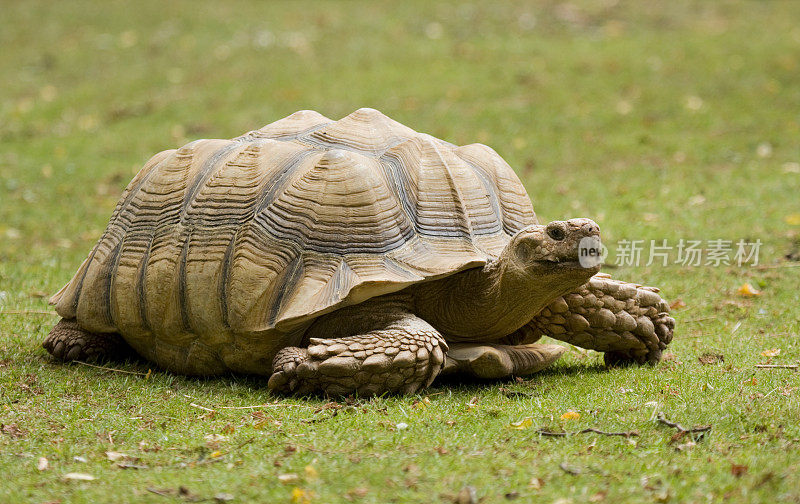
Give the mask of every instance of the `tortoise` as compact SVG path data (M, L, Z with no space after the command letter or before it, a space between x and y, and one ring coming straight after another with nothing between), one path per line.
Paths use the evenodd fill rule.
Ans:
M587 265L578 254L582 240L599 240L599 225L585 217L539 224L530 199L515 172L493 149L481 144L458 146L413 130L372 109L362 108L335 122L314 111L301 111L232 140L200 140L154 155L127 186L101 238L71 280L50 300L61 318L42 345L55 357L62 360L115 358L133 351L167 370L188 375L216 375L233 372L269 376L268 388L283 393L361 394L412 393L430 385L438 375L498 378L536 373L560 357L567 347L536 342L544 335L605 354L606 363L656 363L673 335L674 322L658 289L616 280L599 272L599 260Z

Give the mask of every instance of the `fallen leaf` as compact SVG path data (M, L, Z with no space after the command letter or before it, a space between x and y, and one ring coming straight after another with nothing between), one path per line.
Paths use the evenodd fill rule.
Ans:
M800 213L793 213L795 214L791 214L784 217L784 221L788 224L794 226L800 226Z
M781 352L781 348L770 348L772 349L768 349L761 352L760 355L766 357L775 357L779 356Z
M80 473L70 472L72 473L67 473L62 476L62 479L66 481L91 481L96 479L95 477L89 474L85 473Z
M310 504L312 495L310 491L296 487L291 491L291 502L297 504Z
M120 462L114 465L120 469L148 469L147 465L131 463L132 462Z
M230 501L234 499L234 497L231 493L219 493L215 495L214 496L214 500L218 502L223 502Z
M576 420L580 419L580 414L576 412L572 411L568 411L561 415L560 419L564 421L571 420Z
M48 459L44 457L40 457L37 462L37 470L42 471L48 470L50 466L49 463Z
M724 362L724 355L720 353L706 352L699 356L698 359L699 362L704 365L711 365Z
M532 421L531 417L526 417L516 422L511 422L509 425L510 428L517 430L523 430L528 428L532 426Z
M680 298L678 298L672 302L669 306L671 310L675 310L679 309L684 308L688 305Z
M293 483L299 480L299 476L297 474L293 473L288 473L286 474L281 474L277 476L278 479L281 483L286 484Z
M455 504L477 504L479 501L477 496L477 492L474 486L468 486L463 487L459 492L454 500Z
M748 470L748 465L731 464L731 474L735 477L739 478L745 474L746 474Z
M357 487L352 489L351 489L346 492L345 496L348 500L352 500L355 498L359 498L359 499L364 497L368 494L369 490L365 487Z
M582 472L579 468L568 465L566 462L563 462L559 464L559 468L563 470L565 472L572 475L578 475Z
M106 458L110 461L116 461L125 460L129 458L127 454L119 452L111 451L107 451L106 453L105 451Z
M427 407L430 403L429 397L425 397L421 400L415 400L412 404L412 408L417 409L423 409Z
M219 434L210 434L205 436L204 435L204 439L209 442L224 442L229 440L229 436L227 436Z
M4 434L8 435L13 438L19 438L23 437L26 433L26 431L22 429L15 423L9 424L0 424L0 431Z
M528 485L530 489L531 488L537 490L541 489L544 486L545 482L542 478L536 477L532 477Z
M738 294L744 297L752 297L761 295L761 291L756 289L749 283L743 283L737 290Z
M590 496L588 500L593 503L598 502L603 502L606 498L607 494L608 493L604 491L600 491Z
M87 463L88 461L88 459L86 457L82 456L74 456L73 459L76 462L83 463Z
M395 427L396 427L397 430L404 430L408 428L408 424L403 422L399 422L401 423L397 423Z
M306 479L309 480L313 480L318 478L319 476L318 472L313 466L309 465L307 465L304 469Z

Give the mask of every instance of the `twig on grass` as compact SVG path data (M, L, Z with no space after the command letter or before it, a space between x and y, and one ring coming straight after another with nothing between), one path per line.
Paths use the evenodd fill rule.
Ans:
M559 464L559 468L563 470L565 472L572 475L578 475L582 472L579 468L570 466L564 462L563 462Z
M163 497L170 497L174 496L169 493L163 491L152 487L147 487L146 490L154 494L159 495Z
M54 311L47 310L27 309L18 310L14 309L9 310L1 310L0 314L5 315L23 315L32 314L47 315L58 316L58 314Z
M622 432L608 432L593 428L587 428L582 430L573 432L554 432L543 429L539 429L535 432L543 436L558 437L563 437L580 434L589 433L594 433L607 436L619 436L627 438L640 435L637 430Z
M761 369L796 369L800 368L800 365L796 364L757 364L754 368Z
M209 412L211 412L216 413L217 411L213 409L209 408L203 406L192 402L191 404L190 402L190 406Z
M718 319L718 316L712 315L713 316L708 316L698 317L693 319L683 320L680 322L685 323L693 323L707 320Z
M309 408L313 406L307 405L288 404L276 403L266 403L266 404L247 406L224 406L219 409L230 409L234 410L253 409L263 408L280 407L304 407Z
M83 361L76 360L71 362L103 370L120 373L127 374L142 376L146 377L151 375L150 370L146 373L125 370L103 366L88 363Z
M695 427L688 429L675 422L672 422L666 419L664 412L659 412L657 418L658 422L668 426L676 429L681 433L704 433L711 430L712 426L708 425Z

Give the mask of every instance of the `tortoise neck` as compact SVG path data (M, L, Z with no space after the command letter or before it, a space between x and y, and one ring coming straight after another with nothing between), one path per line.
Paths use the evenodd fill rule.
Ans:
M541 289L537 288L538 283L529 277L508 271L502 259L488 264L482 268L470 269L436 281L419 284L415 289L416 311L424 319L445 335L448 340L461 341L489 341L503 338L529 322L544 306Z

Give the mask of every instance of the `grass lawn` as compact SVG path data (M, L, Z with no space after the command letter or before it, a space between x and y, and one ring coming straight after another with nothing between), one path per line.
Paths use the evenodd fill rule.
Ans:
M797 364L800 358L800 10L795 2L624 2L608 1L467 3L403 2L46 2L0 2L0 432L0 502L173 502L206 501L324 503L347 502L724 502L800 502L800 370L754 367L759 364ZM573 349L553 368L523 380L486 383L438 383L421 395L341 403L271 396L262 378L195 379L172 375L138 362L112 364L118 371L52 362L39 345L57 319L45 300L70 278L101 233L123 187L151 154L199 138L230 138L306 107L337 119L366 105L412 127L458 144L481 142L492 146L520 173L542 221L587 215L599 222L607 244L644 239L643 261L606 270L619 278L658 286L676 308L677 331L667 360L656 367L604 369L601 354ZM759 264L691 266L676 263L679 240L699 240L706 250L710 240L760 241ZM577 431L591 427L604 431L638 431L638 437L613 437L591 432L565 437L541 436L539 429ZM674 246L666 266L647 263L650 240ZM703 435L683 434L657 420L659 411L684 426L712 425ZM744 283L761 294L742 296ZM69 479L72 472L94 480Z

